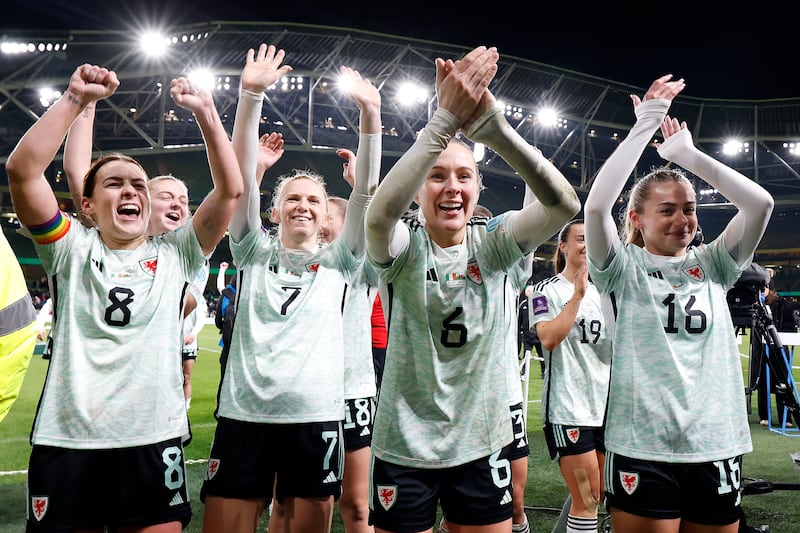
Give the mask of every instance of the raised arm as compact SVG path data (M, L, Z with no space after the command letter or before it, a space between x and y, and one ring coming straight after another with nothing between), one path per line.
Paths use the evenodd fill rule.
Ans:
M362 78L359 72L343 65L340 72L351 79L352 85L347 93L348 97L356 103L360 110L359 125L359 142L356 154L355 169L353 176L352 190L349 199L341 235L356 255L363 255L365 248L365 236L364 221L367 208L378 185L380 170L382 141L381 124L381 97L379 92L369 80Z
M34 124L22 137L6 162L6 168L12 200L21 223L26 226L40 225L52 221L59 211L58 202L44 174L45 170L52 161L59 149L69 128L84 108L99 99L111 96L120 84L115 73L99 66L84 64L77 68L71 77L67 91Z
M244 195L231 221L229 228L231 237L237 243L249 232L261 228L259 183L261 178L257 178L259 143L259 122L265 90L293 68L288 65L281 65L285 56L285 51L276 49L273 45L260 44L257 54L252 48L247 52L245 65L242 72L240 93L233 130L233 146L244 181Z
M607 266L621 244L616 224L612 212L613 207L644 150L661 123L674 97L686 87L683 79L672 81L672 75L665 75L655 80L645 94L643 102L637 95L631 95L637 120L630 132L601 167L588 194L584 207L585 232L587 255L590 261L602 269Z
M180 77L171 81L170 94L176 104L192 112L203 136L208 160L214 187L202 202L193 215L192 222L199 242L204 253L210 254L223 237L237 203L243 191L242 176L232 147L214 104L210 90L199 88L187 78Z
M701 178L715 188L737 207L738 212L729 222L723 231L724 243L734 260L740 265L749 262L765 231L774 205L773 197L763 188L745 176L702 152L694 146L690 133L685 123L667 115L661 126L665 142L658 147L659 154L664 158L677 164Z
M535 148L526 141L521 136L506 120L502 110L496 103L491 93L487 90L484 100L488 109L474 122L470 125L465 134L475 142L482 142L491 148L519 173L538 201L525 206L514 219L513 226L514 236L522 251L526 253L531 251L554 234L580 210L580 202L574 189L563 174Z
M67 134L64 147L63 166L70 192L76 211L80 212L83 193L84 178L91 165L92 156L93 130L95 115L95 102L86 105L75 121L71 125Z
M216 281L216 287L219 293L221 294L226 285L225 280L226 271L229 265L227 262L223 261L220 264Z
M496 49L482 46L474 49L461 60L454 62L440 58L436 58L438 107L411 147L388 172L378 188L366 214L367 249L371 258L379 264L389 264L407 242L407 234L396 234L397 223L408 208L436 160L458 129L471 118L489 83L497 72L498 55Z
M282 133L277 132L270 133L262 135L259 140L256 170L256 177L257 185L260 187L265 174L284 154Z

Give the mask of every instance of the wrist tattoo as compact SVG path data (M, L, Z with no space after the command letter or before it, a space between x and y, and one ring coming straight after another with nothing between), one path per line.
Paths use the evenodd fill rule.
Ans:
M84 108L86 104L82 104L82 102L72 94L68 92L66 95L68 99L68 101L74 105L78 106L80 108Z

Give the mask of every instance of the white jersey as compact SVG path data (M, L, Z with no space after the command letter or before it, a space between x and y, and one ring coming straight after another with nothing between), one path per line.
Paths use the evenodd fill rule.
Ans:
M229 357L220 392L219 416L242 421L262 423L301 423L342 420L344 416L344 368L342 307L346 284L357 269L358 261L341 238L328 246L304 253L283 248L277 236L258 230L248 232L239 243L231 242L232 255L239 272L239 286L237 292L237 318L234 326Z
M205 259L192 225L188 224L173 232L150 238L136 250L108 250L94 228L87 229L73 220L66 235L53 243L36 247L45 269L51 277L55 293L52 357L32 432L32 444L78 449L105 449L146 445L181 436L189 431L182 387L181 327L184 291Z
M607 449L621 455L647 460L690 463L705 462L732 457L752 451L740 358L726 297L727 292L742 272L725 247L721 237L708 244L689 249L684 257L656 256L633 244L619 248L606 270L599 270L590 262L590 274L602 295L610 295L615 303L617 316L605 441Z
M196 302L195 308L184 318L183 325L183 335L184 339L188 335L193 332L199 333L206 314L206 301L203 295L208 281L210 268L207 260L204 265L197 273L188 288ZM198 349L198 336L196 335L192 343L188 344L183 344L183 338L181 340L182 350L185 352L196 352Z
M528 400L523 397L522 385L519 362L521 347L519 341L519 297L521 289L529 278L529 272L525 271L524 264L520 264L510 270L506 285L506 293L504 300L506 307L505 315L508 319L507 328L507 337L504 342L504 348L508 355L508 362L506 366L509 396L509 405L514 406Z
M499 450L513 439L509 413L509 395L506 370L509 359L504 343L508 340L509 324L516 320L516 310L511 318L505 314L516 306L504 305L508 272L521 260L522 254L511 230L513 215L509 213L486 222L468 222L464 244L442 249L435 245L416 219L405 219L409 233L408 245L389 266L378 267L381 281L381 297L387 317L388 339L385 367L373 434L372 452L383 460L414 468L448 468L479 459Z
M579 308L575 321L566 337L552 352L543 348L546 369L542 397L542 422L562 425L598 427L603 426L609 386L612 342L602 310L600 296L595 286L590 282ZM534 286L528 306L529 321L532 329L538 322L554 320L573 296L575 285L560 274L539 282Z
M372 308L376 293L377 276L370 264L365 261L360 264L358 270L348 285L344 308L343 326L344 330L344 389L345 399L371 398L377 394L377 385L372 353L372 333L371 320Z

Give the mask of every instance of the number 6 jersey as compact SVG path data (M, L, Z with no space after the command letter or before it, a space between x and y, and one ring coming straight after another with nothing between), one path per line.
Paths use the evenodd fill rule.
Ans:
M504 303L508 293L518 294L520 287L507 292L505 283L523 255L511 232L512 214L505 214L490 220L474 219L467 224L464 244L443 249L435 245L416 219L405 218L409 234L408 246L388 267L378 267L381 283L381 299L387 314L388 340L385 367L372 442L373 454L386 461L415 468L445 468L467 463L497 451L512 440L512 426L509 419L509 395L506 376L509 325L516 327L516 306Z

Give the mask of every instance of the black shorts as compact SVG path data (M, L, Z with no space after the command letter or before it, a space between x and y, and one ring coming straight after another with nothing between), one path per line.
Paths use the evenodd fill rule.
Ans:
M524 418L523 406L521 402L510 407L512 425L514 438L510 444L506 446L507 450L506 453L509 460L521 459L530 455L530 449L527 436L526 422Z
M375 412L375 398L345 399L345 421L343 422L344 438L344 445L345 451L354 451L371 445L371 441Z
M280 503L285 497L317 498L332 496L337 500L341 494L341 480L343 471L342 430L340 421L290 424L268 424L243 422L219 417L200 497L203 502L207 495L239 499L271 499L274 482L276 497Z
M498 523L512 518L512 485L510 460L505 457L505 448L487 457L455 467L438 469L421 469L401 466L383 461L373 456L370 477L370 521L375 527L400 533L411 533L431 529L435 524L438 504L450 522L465 525L485 525Z
M594 450L601 453L605 453L604 436L604 427L577 426L554 424L544 423L543 429L551 460L556 463L561 456L578 455Z
M673 519L677 518L706 525L726 525L736 522L739 518L742 456L704 463L669 463L634 459L607 452L605 464L606 507L619 509L631 514L659 519Z
M178 521L186 527L192 516L187 489L185 462L180 437L160 443L136 447L100 450L80 450L34 445L30 456L27 487L27 532L72 532L76 530L135 528Z
M197 358L197 350L189 350L187 351L183 351L182 354L182 359L183 361L190 360L196 360Z

